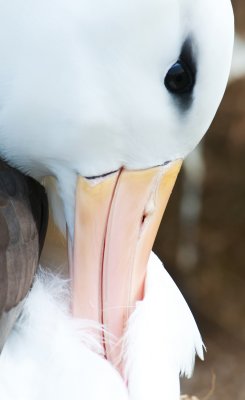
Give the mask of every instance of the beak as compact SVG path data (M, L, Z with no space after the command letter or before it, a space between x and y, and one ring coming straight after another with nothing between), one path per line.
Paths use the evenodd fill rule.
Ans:
M99 322L105 328L101 333L101 338L104 348L105 357L120 368L122 349L122 338L130 315L135 308L136 302L143 299L147 264L162 217L182 163L180 159L167 165L140 171L130 171L123 169L104 178L92 180L79 177L77 183L74 238L69 247L69 260L72 283L72 311L74 316Z

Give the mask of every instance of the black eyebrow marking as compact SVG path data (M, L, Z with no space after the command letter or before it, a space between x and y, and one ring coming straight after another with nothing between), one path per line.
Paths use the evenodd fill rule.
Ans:
M180 59L184 61L192 70L194 78L196 81L197 69L196 52L194 48L194 42L192 38L193 37L188 37L185 41L183 45L181 50Z
M194 88L196 83L197 73L197 53L195 48L195 44L192 36L188 36L184 42L182 46L180 54L178 60L188 66L188 68L192 71L192 75L194 80L193 90ZM193 97L193 91L189 92L191 93L185 93L179 96L175 95L174 100L178 107L182 112L187 112L191 107L193 103L194 98Z

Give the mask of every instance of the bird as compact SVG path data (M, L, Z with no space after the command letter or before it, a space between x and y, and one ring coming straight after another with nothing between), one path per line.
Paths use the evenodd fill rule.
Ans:
M108 0L44 0L35 3L30 0L0 1L0 157L11 166L42 184L48 176L53 182L46 186L50 214L59 230L67 240L69 267L68 277L64 278L41 267L33 275L33 281L23 304L21 313L5 341L0 357L0 398L6 400L76 399L135 400L161 399L176 400L180 397L179 375L191 376L196 352L203 359L203 343L195 321L184 299L160 261L151 251L160 221L184 158L199 142L211 124L224 93L230 69L234 36L234 22L230 0L200 0L196 2L177 0L112 1Z

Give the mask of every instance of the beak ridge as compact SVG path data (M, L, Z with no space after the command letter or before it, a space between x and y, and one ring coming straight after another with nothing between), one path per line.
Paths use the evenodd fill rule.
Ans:
M105 329L101 334L101 340L104 346L106 358L121 369L120 363L122 337L126 328L128 319L135 306L137 301L142 300L144 296L144 285L148 260L162 217L182 163L181 159L167 165L139 171L130 171L123 169L98 182L91 182L79 176L77 184L74 240L70 254L72 283L73 287L72 302L72 311L75 316L94 320L104 325Z

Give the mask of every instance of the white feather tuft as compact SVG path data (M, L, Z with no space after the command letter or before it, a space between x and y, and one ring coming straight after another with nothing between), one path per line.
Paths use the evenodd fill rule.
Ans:
M102 353L102 349L95 336L101 328L91 321L84 321L72 319L69 315L69 293L66 282L59 278L41 271L38 276L26 301L21 319L17 323L4 348L0 358L0 400L65 400L69 399L76 400L92 400L100 398L110 400L128 400L127 390L121 378L114 368L97 353Z
M194 319L182 295L156 255L152 253L148 266L144 300L138 303L134 312L130 318L125 339L126 352L125 359L125 375L129 386L130 400L147 400L151 398L157 399L177 400L180 396L179 375L185 375L189 378L192 374L196 352L203 360L203 343Z
M33 287L25 303L22 315L9 338L0 357L0 400L52 400L56 398L60 400L94 400L98 398L109 400L144 400L155 399L179 400L179 374L191 376L196 352L203 359L203 344L191 312L178 289L156 256L152 254L148 266L145 295L144 301L138 303L135 311L131 316L125 341L127 349L125 374L128 384L129 393L117 371L101 356L103 349L99 341L101 326L91 321L73 319L69 314L69 285L65 280L40 270Z

